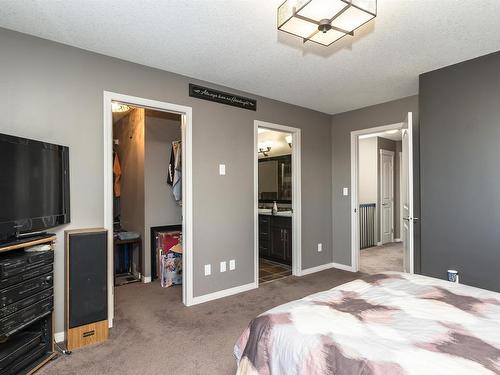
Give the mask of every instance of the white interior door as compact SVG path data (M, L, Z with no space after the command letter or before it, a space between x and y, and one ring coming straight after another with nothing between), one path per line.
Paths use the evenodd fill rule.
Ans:
M412 113L409 111L402 132L402 189L401 193L402 199L402 216L403 220L402 235L404 250L404 272L413 273L414 271L413 259L414 247L413 235L414 231L413 194L413 164Z
M394 238L393 221L394 214L393 210L394 206L394 154L392 151L380 150L380 193L381 221L380 219L381 227L381 243L383 244L393 242Z

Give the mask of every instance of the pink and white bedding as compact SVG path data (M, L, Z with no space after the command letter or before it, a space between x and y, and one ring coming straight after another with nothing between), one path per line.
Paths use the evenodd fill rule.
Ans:
M500 374L500 294L476 288L423 276L391 272L369 276L308 297L279 306L252 320L235 345L234 351L238 364L238 375L302 374L306 375L333 374L338 375L373 374L388 375L411 374L420 375L443 374L449 375L468 374Z

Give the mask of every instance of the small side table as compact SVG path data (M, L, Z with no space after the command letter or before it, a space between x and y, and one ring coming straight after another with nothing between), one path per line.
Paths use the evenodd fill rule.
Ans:
M117 238L114 239L114 254L124 251L129 245L133 250L134 247L138 249L138 255L139 261L138 268L140 277L142 274L142 240L139 236L139 238L127 240L121 240ZM114 276L114 285L119 286L131 283L141 281L133 274L132 265L132 261L133 257L129 257L128 272L122 273L117 274L115 264L113 264ZM134 254L132 249L131 254Z

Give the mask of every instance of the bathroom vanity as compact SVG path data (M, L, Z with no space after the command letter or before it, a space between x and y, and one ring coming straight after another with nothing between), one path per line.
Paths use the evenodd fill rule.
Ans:
M278 215L266 214L259 214L259 256L266 259L289 265L292 265L292 219L291 214L282 214L278 213Z

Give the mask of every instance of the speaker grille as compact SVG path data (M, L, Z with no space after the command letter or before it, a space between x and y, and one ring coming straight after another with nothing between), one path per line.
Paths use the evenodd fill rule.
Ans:
M76 233L69 234L68 243L68 257L69 305L69 313L68 320L69 328L72 328L107 319L107 232L100 231L100 232Z

